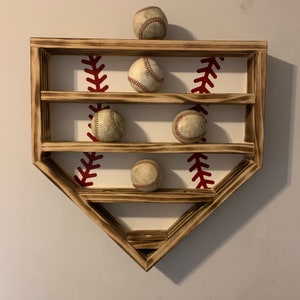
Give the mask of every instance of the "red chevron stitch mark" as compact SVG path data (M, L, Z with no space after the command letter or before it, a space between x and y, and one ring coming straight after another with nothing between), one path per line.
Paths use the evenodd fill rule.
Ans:
M87 152L82 153L84 154L86 158L81 158L81 162L84 167L84 169L80 167L76 168L81 176L81 178L78 177L80 176L75 175L74 178L81 186L92 186L93 182L87 180L97 176L97 173L92 173L91 171L95 169L100 168L101 165L94 162L103 158L103 155L99 155L94 152L89 153Z
M209 164L204 162L208 160L208 156L202 153L193 153L187 160L189 163L193 163L189 169L190 173L196 171L195 175L191 178L194 183L198 179L198 183L196 189L204 188L205 189L209 189L215 182L208 178L212 176L211 172L204 170L209 168ZM209 88L213 88L214 84L210 78L216 79L217 75L214 69L220 70L220 65L215 57L208 57L200 60L202 64L206 64L206 66L197 69L197 73L202 73L202 75L194 80L194 83L200 83L200 85L195 88L191 89L191 93L210 93ZM191 109L198 111L206 115L208 114L207 110L201 105L198 104L190 108ZM202 142L206 142L205 136L202 140ZM222 62L225 59L221 57L219 58Z
M194 78L194 83L199 83L201 84L197 87L192 89L191 92L194 93L210 93L210 92L207 87L208 86L213 89L214 85L214 84L210 78L211 77L216 80L217 76L217 75L214 70L215 69L219 70L220 69L220 65L215 57L207 57L209 58L204 58L200 60L202 64L207 64L207 65L201 68L197 69L197 73L203 74L203 75L195 79ZM223 57L218 58L222 61L224 61Z
M85 68L84 71L90 75L92 76L85 79L94 86L88 86L88 90L92 92L105 92L109 87L108 85L104 85L102 88L101 85L103 82L107 77L106 73L105 75L100 76L101 71L105 68L105 65L103 64L98 65L99 62L102 57L103 56L89 56L88 59L82 59L82 63L88 65L89 68Z
M103 158L103 154L98 154L95 152L83 152L84 158L81 158L80 161L84 168L78 167L77 169L79 173L78 175L74 175L74 179L83 187L91 186L95 183L90 179L97 177L97 173L93 171L101 166L97 161ZM100 77L100 74L106 66L103 64L98 65L102 56L88 56L88 59L82 59L82 63L89 66L83 70L91 76L86 78L86 81L92 85L88 86L88 90L92 92L105 92L109 87L108 85L104 85L102 88L102 84L107 77L106 73ZM101 104L88 105L91 112L88 117L91 121L94 114L102 109L110 107L106 106L103 108ZM93 141L98 141L95 137L91 132L87 132L87 136ZM89 123L87 127L91 128L91 123Z
M209 165L201 160L207 160L208 158L207 156L202 153L193 153L187 160L188 162L192 162L193 160L193 164L189 169L190 172L196 171L196 174L193 176L192 181L195 182L196 180L200 180L196 187L196 189L204 188L206 189L210 188L209 186L214 184L214 181L212 180L207 179L207 177L211 177L213 175L208 171L202 170L205 168L209 168Z

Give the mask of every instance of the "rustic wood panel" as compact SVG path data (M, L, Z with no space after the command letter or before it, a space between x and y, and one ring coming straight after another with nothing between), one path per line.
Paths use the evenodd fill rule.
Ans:
M136 249L156 249L160 248L163 243L166 242L167 238L168 238L167 231L163 230L137 230L135 231L129 231L127 234L127 241Z
M245 136L244 138L245 142L250 142L254 143L255 142L255 138L254 134L255 130L255 112L257 108L257 106L250 105L246 105L245 116ZM256 60L257 62L257 53L255 53L248 58L247 65L247 93L254 93L255 95L256 89L256 83L255 78L256 74L255 71L257 67ZM256 97L256 103L258 99Z
M142 152L153 153L157 152L162 153L183 153L194 152L217 153L247 154L253 154L254 148L254 143L222 143L218 144L210 143L192 144L170 143L125 143L127 142L120 143L118 142L112 143L90 142L80 141L78 142L43 142L40 149L45 152L110 152L114 153L127 152Z
M154 192L144 192L136 191L134 188L130 189L124 189L120 188L114 189L93 189L89 188L87 189L82 189L78 192L81 198L86 201L103 203L106 202L146 202L157 203L161 202L166 203L189 203L202 202L204 203L213 201L215 197L215 192L211 189L182 189L184 190L176 189L159 189Z
M133 104L137 103L148 104L242 104L242 105L255 103L255 94L253 93L246 94L242 93L196 94L188 93L184 94L172 93L152 93L108 92L103 93L93 92L83 92L79 91L74 92L66 91L41 91L41 100L49 102L74 103L116 103Z
M31 108L32 106L31 115L31 126L32 148L32 162L40 161L42 153L41 148L41 138L42 134L41 117L41 105L40 98L41 82L40 78L41 68L41 64L39 55L40 52L38 48L33 48L33 46L30 50L31 56Z
M150 55L153 56L174 56L181 57L204 56L228 56L247 57L255 51L265 49L267 43L263 41L202 41L168 40L152 40L150 44L149 41L143 40L109 39L72 39L50 38L31 38L31 46L43 48L51 54L76 55L99 55L138 56Z
M257 60L255 72L255 76L256 94L257 100L255 105L256 107L255 120L255 142L254 146L255 150L254 156L254 160L257 165L261 166L263 162L263 155L264 133L265 107L265 103L264 98L265 100L266 86L266 78L267 56L267 51L260 51L257 55Z

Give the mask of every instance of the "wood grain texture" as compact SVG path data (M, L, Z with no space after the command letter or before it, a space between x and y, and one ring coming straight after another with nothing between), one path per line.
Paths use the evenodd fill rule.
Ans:
M163 40L152 40L150 44L149 41L143 40L113 39L75 39L53 38L31 38L31 46L43 48L51 54L74 55L100 55L145 56L171 56L182 57L205 56L216 56L247 57L255 51L266 49L266 42L262 41L207 41Z
M107 92L103 93L93 92L94 93L89 92L51 91L41 91L41 100L43 101L61 103L102 103L109 104L116 103L133 104L137 103L146 104L220 104L255 104L255 94L251 93L247 94L243 93L230 93L206 94L188 93L184 94L172 93L156 93L114 92Z
M254 160L257 165L262 166L263 161L264 135L265 106L265 100L264 102L266 90L266 78L267 56L267 51L262 51L257 54L257 65L255 70L256 88L256 96L257 100L255 106L256 107L254 120L255 122L255 128L254 132L255 138Z
M107 143L78 141L80 142L43 142L41 145L41 150L45 152L109 152L113 153L132 152L157 153L188 153L193 152L216 153L246 154L253 154L254 148L254 143L223 143L219 144L211 143L191 144L171 143L129 143L123 142Z
M78 192L81 198L86 201L103 203L108 202L115 202L113 203L122 202L132 202L165 203L189 203L202 202L204 203L213 201L215 197L215 192L211 189L159 189L153 192L141 192L134 189L127 188L105 189L93 189L90 188L86 189L82 189Z
M41 151L42 130L41 121L41 104L40 100L41 80L40 82L41 64L39 54L40 52L38 48L31 48L31 108L32 106L31 113L31 126L32 148L32 162L40 161L42 152Z
M167 231L163 230L137 230L135 231L129 231L127 234L127 241L136 249L156 249L160 248L163 243L168 239Z

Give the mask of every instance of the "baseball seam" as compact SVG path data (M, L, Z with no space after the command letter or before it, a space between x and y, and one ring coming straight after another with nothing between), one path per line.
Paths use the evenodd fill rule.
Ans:
M141 161L137 163L136 163L134 167L135 167L141 164L147 163L151 165L155 168L157 176L154 179L151 183L145 184L134 184L133 182L133 186L136 188L151 188L155 185L158 180L160 176L160 170L156 164L150 161Z
M193 115L195 114L191 111L192 112L187 112L183 113L179 116L177 118L175 121L175 129L176 135L177 135L183 140L187 142L192 142L201 138L203 136L199 134L200 135L193 137L188 137L182 134L179 130L178 125L181 119L186 116Z
M160 83L162 83L164 79L164 78L157 75L151 67L150 63L148 58L143 58L144 66L148 75L154 79L156 81Z
M106 120L108 124L109 127L114 129L114 130L118 132L119 136L120 134L120 128L115 120L114 115L115 111L111 109L109 111L109 116L107 116ZM96 125L94 129L95 131L95 135L97 136L99 135L100 121L103 120L99 118L97 114L96 116L96 120L95 120L97 127ZM100 139L99 141L101 141Z
M90 110L91 110L95 113L93 114L89 114L89 119L92 120L94 116L94 114L100 111L101 110L105 109L109 109L111 107L107 105L108 106L102 107L102 105L100 104L95 105L97 106L89 105ZM96 137L91 132L87 132L87 136L93 141L95 142L98 141ZM88 126L91 130L91 122L90 124L89 122Z
M128 81L132 84L136 86L142 91L148 93L151 91L143 84L137 80L129 76L128 77Z
M164 32L166 32L166 25L163 19L158 17L152 17L154 18L150 18L145 21L141 26L139 30L139 39L143 39L143 36L144 32L148 26L152 24L153 23L157 22L164 28Z

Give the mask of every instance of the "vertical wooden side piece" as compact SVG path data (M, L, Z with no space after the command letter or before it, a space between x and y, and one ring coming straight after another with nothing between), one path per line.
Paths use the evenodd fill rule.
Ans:
M254 156L254 161L257 165L262 166L263 160L263 154L264 132L264 122L265 100L264 102L265 96L265 92L266 70L266 66L267 54L266 50L264 51L262 50L258 52L256 58L255 79L256 93L255 116L255 133Z
M41 160L41 144L42 128L41 121L42 117L41 112L40 96L41 86L41 71L40 52L39 48L31 47L31 107L32 105L31 113L31 117L32 151L32 159L34 163Z

